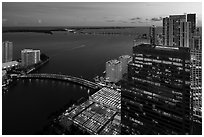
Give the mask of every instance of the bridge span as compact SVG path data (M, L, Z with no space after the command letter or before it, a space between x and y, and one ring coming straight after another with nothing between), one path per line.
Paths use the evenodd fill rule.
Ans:
M16 78L21 79L48 79L59 80L71 82L81 85L94 89L97 89L102 88L101 85L99 85L95 83L82 78L75 77L67 75L57 74L50 74L44 73L40 73L38 74L33 74L21 75Z

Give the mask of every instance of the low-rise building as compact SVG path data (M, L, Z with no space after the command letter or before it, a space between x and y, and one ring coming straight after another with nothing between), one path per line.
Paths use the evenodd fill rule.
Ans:
M11 61L11 62L2 63L2 69L4 70L7 69L5 70L10 69L19 65L19 62L15 61Z

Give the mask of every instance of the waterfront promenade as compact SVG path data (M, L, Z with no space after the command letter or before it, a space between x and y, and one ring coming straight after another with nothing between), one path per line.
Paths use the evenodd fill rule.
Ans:
M45 79L60 80L71 82L85 86L90 88L97 89L101 88L101 85L99 85L95 83L82 78L75 77L67 75L57 74L40 73L39 73L37 74L33 74L21 75L16 78L21 79Z

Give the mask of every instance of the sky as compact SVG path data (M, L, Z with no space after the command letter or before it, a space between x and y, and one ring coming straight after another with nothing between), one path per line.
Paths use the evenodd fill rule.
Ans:
M152 26L150 25L162 26L162 18L171 15L183 14L188 13L196 13L197 21L197 26L202 26L202 4L198 2L173 2L169 3L165 2L106 2L69 2L26 2L2 2L2 25L5 26Z

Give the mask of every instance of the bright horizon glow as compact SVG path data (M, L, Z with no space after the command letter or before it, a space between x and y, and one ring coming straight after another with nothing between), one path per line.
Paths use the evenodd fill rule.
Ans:
M149 26L153 25L158 26L162 26L162 18L171 15L181 15L187 13L196 13L197 21L197 26L202 26L202 2L26 2L2 2L2 23L3 27L20 26L28 27L29 26Z

